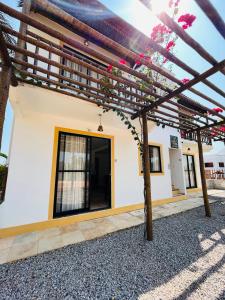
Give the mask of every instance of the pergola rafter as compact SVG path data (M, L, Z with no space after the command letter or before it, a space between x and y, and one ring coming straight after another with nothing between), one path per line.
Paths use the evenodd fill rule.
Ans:
M185 85L177 78L170 73L140 56L140 54L122 45L92 28L46 0L24 0L26 6L21 13L0 2L0 11L22 22L21 30L18 32L4 25L0 27L1 57L11 71L17 69L17 73L12 72L10 79L12 85L16 85L17 81L66 95L78 99L89 102L107 109L119 110L129 115L133 119L138 117L142 119L144 175L145 188L146 192L145 199L147 210L147 238L152 240L151 185L148 162L148 131L147 120L183 131L187 135L198 142L202 184L206 211L206 215L210 217L210 212L204 175L202 147L202 141L211 142L211 138L219 142L225 140L225 132L222 127L225 123L225 115L211 108L212 103L225 111L225 105L192 87L201 82L219 95L225 98L225 91L207 79L210 75L220 72L224 75L225 60L219 62L211 55L196 41L177 25L165 12L159 16L160 20L171 29L187 44L200 54L212 67L201 74L176 57L150 38L148 46L194 77ZM39 8L55 17L54 21L61 26L66 24L67 29L73 32L77 30L98 41L108 49L130 61L137 61L157 73L174 87L166 87L159 82L153 81L146 75L127 65L122 65L117 61L52 28L30 17L27 13L34 8L38 10ZM224 34L224 23L209 1L195 0L201 8L206 8L206 14L220 33ZM103 63L100 65L95 65L87 59L82 59L74 54L73 49L86 53L98 61ZM89 69L94 74L85 74L65 64L65 60ZM185 91L189 91L203 99L209 107L199 103L184 94ZM17 46L5 40L3 34L10 34L18 39ZM109 64L121 71L120 75L106 71ZM46 34L62 42L58 44L48 40ZM82 80L68 77L65 72L79 76ZM47 57L40 53L40 50L44 50L48 53ZM40 34L32 32L32 27L39 30ZM148 7L148 1L142 0L140 1ZM9 55L9 50L15 53L15 56ZM104 77L109 79L109 83L101 79ZM137 82L145 82L144 88ZM65 48L61 43L69 47ZM31 28L27 28L28 24Z

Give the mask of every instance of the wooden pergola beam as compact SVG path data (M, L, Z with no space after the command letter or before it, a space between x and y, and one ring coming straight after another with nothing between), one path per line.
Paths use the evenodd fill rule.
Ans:
M152 84L149 80L145 75L138 72L125 65L121 65L117 62L87 47L75 40L70 38L39 22L31 18L30 17L12 9L4 4L0 3L0 9L7 14L24 22L60 40L75 48L76 48L104 61L122 70L146 81L147 83ZM103 35L87 25L83 23L78 20L57 7L43 0L40 1L49 12L49 7L53 7L52 11L57 12L60 16L64 18L66 23L71 25L74 28L78 28L86 31L90 34L94 34L95 38L101 39L102 42L109 43L110 47L112 47L120 52L123 57L129 57L134 60L140 60L142 64L154 70L170 80L177 83L179 85L183 84L176 78L161 68L145 60L140 58L139 55L125 48L119 44ZM162 51L165 57L172 55L162 47L156 51ZM157 48L159 45L154 42L154 46ZM219 91L224 95L223 91Z
M31 32L27 32L33 36L36 40L37 38L37 41L27 36L25 36L11 29L4 26L2 26L3 30L7 32L8 33L12 34L22 40L24 40L36 46L36 49L40 47L41 48L50 51L50 50L57 55L65 57L63 51L64 52L68 53L66 54L72 55L71 51L67 49L63 49L61 46L56 44L52 42L48 42L45 38L41 37L38 35ZM130 91L126 91L121 89L120 90L137 98L140 99L144 100L144 98L137 94L131 93ZM194 102L193 101L193 100L182 94L179 94L179 98L180 97L186 100ZM221 118L220 114L214 111L207 108L204 109L207 109L212 114L217 116ZM145 89L144 92L149 93L156 98L158 96L157 94ZM175 102L168 100L167 102L172 104L172 105L176 106L180 105ZM106 74L111 78L115 80L115 77L111 77L111 74ZM89 76L88 80L92 81L95 79L93 79ZM39 57L34 57L36 63ZM85 75L79 74L79 76L85 77ZM88 68L93 68L89 64ZM162 87L159 83L159 88L163 88ZM171 90L167 88L167 89L164 90L172 91ZM72 59L70 55L70 59L73 61L73 57ZM50 65L48 61L48 69ZM54 48L55 48L59 51L55 51ZM58 52L61 50L62 52ZM35 53L37 55L36 50ZM96 68L95 71L97 72ZM135 87L138 88L138 86ZM45 44L48 43L47 45ZM133 86L133 81L132 84Z
M222 69L225 65L225 60L222 60L222 61L218 63L214 66L203 73L197 77L191 80L186 84L182 86L165 96L158 99L158 100L151 104L147 107L133 115L132 118L133 119L137 118L140 114L141 115L144 111L147 112L160 105L169 99L170 99L177 96L180 92L181 93L187 89L200 82L204 79L214 74L218 71Z
M23 64L26 68L30 68L48 75L54 76L54 77L68 81L84 87L90 90L92 89L99 92L100 94L104 93L100 90L98 90L93 88L89 86L78 82L79 81L69 79L58 74L49 71L35 65L30 64L22 61L19 61L15 59L13 59L14 62L19 64ZM25 54L40 60L50 65L52 64L60 69L64 69L72 73L78 73L74 70L66 66L53 61L49 61L49 59L41 56L29 51L24 49L20 49L16 46L12 45L10 45L13 50L16 51L20 51ZM170 118L174 118L180 120L181 122L190 124L189 126L194 125L190 122L189 118L190 119L196 120L191 117L191 116L181 113L184 117L188 117L188 119L186 120L178 116L169 114L164 111L155 110L157 113L168 116ZM125 98L119 97L115 95L114 96L114 97L131 104L134 104L134 106L141 105L143 104L137 102L133 102ZM177 113L177 111L167 105L162 106L169 110L173 111ZM96 81L93 77L88 77L88 80L92 81ZM77 72L83 77L87 76L82 73ZM206 124L205 123L199 120L198 122L202 123ZM41 77L38 79L43 80ZM96 82L101 83L99 80ZM111 101L115 103L113 100ZM170 121L173 122L173 120Z
M206 15L218 31L223 37L225 40L225 24L222 18L219 14L218 12L212 4L207 0L195 0L195 1Z
M117 53L124 53L125 57L129 57L135 61L140 60L145 65L151 65L151 69L156 69L156 65L150 63L146 63L145 59L141 60L136 53L126 48L104 35L98 32L86 24L77 19L64 11L54 4L50 3L46 0L35 0L33 5L39 7L53 15L57 18L62 20L73 28L88 34L92 37L96 38L105 45L110 48L116 50ZM149 39L149 46L153 48L155 51L159 51L162 55L170 60L189 73L194 76L198 76L200 74L191 68L186 64L173 55L167 51L162 47L153 41L154 40ZM211 82L207 80L202 80L206 85L225 98L225 93ZM156 72L158 72L167 78L172 77L161 68L157 68ZM181 83L173 76L172 76L176 83Z
M91 65L81 61L73 56L67 54L62 51L53 48L53 47L46 45L39 41L36 41L30 38L26 37L26 40L31 43L35 44L46 50L68 59L84 66L93 70L97 73L107 76L113 79L126 84L131 84L132 87L138 88L138 85L131 81L124 80L121 78L108 73L108 72L99 69ZM97 82L100 84L107 86L107 84L82 73L81 73L66 66L57 62L50 60L47 58L39 55L28 50L19 48L18 46L7 43L8 47L14 51L22 53L27 56L33 57L35 60L39 60L44 62L49 65L53 65L59 68L59 69L63 69L68 71L72 73L75 73L82 77L86 78L91 81ZM144 105L138 102L133 102L125 98L119 97L119 99L132 104L136 107L137 106L144 107ZM143 101L146 101L146 98L137 94L132 93L133 96ZM201 121L193 118L187 114L181 113L184 116L192 119L196 121L201 123ZM177 113L178 112L166 105L161 107L163 107L167 109ZM127 94L131 94L129 91L123 89L117 88ZM45 73L49 75L49 70L41 70ZM23 35L19 34L17 36L22 37L20 38L25 38ZM12 29L6 31L15 33ZM34 69L36 65L30 67ZM187 122L192 123L188 119ZM180 119L175 116L172 117ZM162 111L161 114L165 114ZM114 97L118 98L118 96Z
M202 57L207 61L214 66L215 65L219 62L201 46L201 44L196 41L183 29L165 12L162 12L158 17L164 24L174 32L189 46L193 49ZM225 71L224 70L220 70L221 73L225 75Z
M216 122L213 124L209 124L200 128L200 130L204 130L213 128L219 126L221 126L225 124L225 121L220 121L222 122ZM193 132L199 130L197 129L193 129L188 132Z
M102 96L105 93L99 89L93 87L62 75L54 73L50 71L48 71L41 67L16 59L12 59L12 61L29 69L29 68L58 79L64 81L83 87L88 91L94 91L100 94L101 99L103 99ZM193 127L191 122L188 120L183 119L159 110L155 110L156 113L180 120L181 121L188 123L184 129L189 130ZM21 73L39 80L46 81L54 85L58 85L59 81L55 81L51 80L51 81L42 76L23 71L21 71ZM124 103L114 101L114 100L110 99L110 102L114 104L120 105L131 109L135 109L135 104L134 102L134 107L129 106ZM128 102L129 104L133 104L133 103L125 98L119 97L115 95L112 96L116 98L121 101ZM67 87L68 91L69 89L74 90L69 84L68 86L64 84L63 88ZM73 72L73 69L68 68L68 72ZM109 96L105 94L105 98ZM170 120L171 122L175 122L176 121ZM82 90L79 90L80 92L82 94ZM136 104L141 105L140 103L136 103ZM162 116L158 116L159 119ZM64 68L63 64L61 67ZM75 90L76 91L79 89L77 89ZM66 69L67 71L67 66Z

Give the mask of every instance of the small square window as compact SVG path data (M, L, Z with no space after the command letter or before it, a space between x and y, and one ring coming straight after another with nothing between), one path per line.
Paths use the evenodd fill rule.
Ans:
M213 162L208 162L206 163L205 164L205 168L210 168L214 167L214 166Z
M219 162L219 166L220 168L224 168L224 162Z

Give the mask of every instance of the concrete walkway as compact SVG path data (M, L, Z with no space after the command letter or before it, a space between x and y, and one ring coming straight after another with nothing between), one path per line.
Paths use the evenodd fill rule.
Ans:
M69 245L96 238L116 231L134 226L143 223L144 219L144 214L143 210L138 210L128 213L124 213L116 215L73 224L29 233L0 239L0 264L24 258ZM203 201L201 193L189 194L188 200L175 202L163 205L153 208L153 218L154 220L189 210L203 205ZM209 193L211 203L216 201L225 199L225 191L217 190L210 190Z

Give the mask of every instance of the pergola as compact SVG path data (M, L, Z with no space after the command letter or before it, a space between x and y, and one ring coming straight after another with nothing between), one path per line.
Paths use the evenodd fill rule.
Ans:
M225 141L225 131L221 127L225 122L225 115L210 108L212 104L225 111L225 104L221 103L201 92L193 86L201 82L219 95L225 98L225 91L220 89L207 78L217 72L225 74L225 59L219 62L207 52L204 48L173 21L166 13L162 13L159 17L162 22L175 33L207 62L211 64L211 68L201 74L192 68L152 40L148 39L148 47L156 51L191 75L193 79L184 84L172 74L147 60L140 57L138 52L126 47L84 23L53 4L46 0L24 0L22 13L0 3L0 11L11 17L21 21L20 30L16 31L4 24L0 25L1 58L2 62L0 93L1 97L1 109L4 114L10 85L17 86L19 82L38 86L59 93L74 97L74 101L78 98L92 103L107 109L115 109L127 114L133 119L140 117L142 121L143 147L143 172L145 188L145 196L147 239L151 241L153 237L152 224L152 207L148 140L148 120L181 130L187 138L197 141L198 145L202 186L206 216L211 216L204 170L204 165L202 145L202 141ZM38 9L52 15L60 26L65 26L74 32L76 30L97 41L106 48L120 54L124 58L128 58L132 61L139 61L170 82L173 88L165 87L160 82L150 81L146 75L127 65L122 65L117 61L94 50L74 39L28 16L31 9ZM110 64L123 72L121 76L108 72L104 66L98 66L88 61L75 56L71 50L53 42L28 29L28 25L50 36L71 47L86 53L92 57L102 61L106 65ZM208 0L194 0L200 7L221 35L225 38L225 25L219 14ZM62 63L65 59L87 68L98 76L87 75ZM108 87L108 83L101 81L102 76L108 77L114 84L114 93L110 94L101 87ZM183 93L187 90L204 99L208 106L198 103ZM95 84L89 84L67 77L60 70L75 74ZM146 84L144 89L127 75L131 75ZM18 39L16 44L6 38L6 34ZM48 57L42 55L40 50L47 51ZM141 1L147 8L149 1ZM3 118L0 124L0 129L2 132L3 123ZM39 62L45 63L46 67L40 66ZM164 96L160 96L159 91L163 91ZM26 46L33 45L32 50ZM58 60L52 59L53 54ZM33 63L29 62L32 57Z

